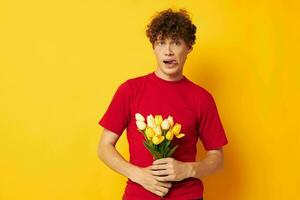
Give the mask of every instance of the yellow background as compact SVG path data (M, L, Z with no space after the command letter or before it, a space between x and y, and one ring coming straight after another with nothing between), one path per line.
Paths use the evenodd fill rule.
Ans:
M154 12L169 8L187 8L197 28L197 37L195 46L186 63L184 73L189 79L211 91L215 98L221 118L230 143L224 147L225 157L225 170L203 179L205 186L204 196L206 200L249 200L298 199L300 184L300 158L299 153L300 137L299 104L300 100L299 39L299 2L290 0L218 1L143 1L139 0L105 1L86 0L82 1L29 1L0 1L0 121L0 199L61 200L121 199L126 179L104 165L97 157L97 144L103 129L97 123L105 111L118 85L126 79L148 73L156 68L155 58L148 40L145 35L145 28ZM124 133L116 147L128 159L128 147ZM205 153L200 142L197 159L202 159Z

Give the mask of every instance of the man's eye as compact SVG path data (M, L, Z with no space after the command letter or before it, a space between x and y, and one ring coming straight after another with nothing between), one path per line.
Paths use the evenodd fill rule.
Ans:
M164 42L162 41L160 42L158 43L160 44L164 44Z
M177 44L175 45L179 45L182 44L178 41L174 42Z

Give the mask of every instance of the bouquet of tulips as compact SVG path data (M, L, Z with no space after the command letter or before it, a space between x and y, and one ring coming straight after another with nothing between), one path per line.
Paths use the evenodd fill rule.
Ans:
M155 160L162 158L171 157L174 152L177 149L178 145L172 146L171 142L175 136L177 138L181 138L185 136L185 134L180 132L181 130L181 124L177 123L174 124L173 117L169 115L165 120L161 115L155 115L154 118L152 114L148 115L146 120L139 112L135 114L136 123L138 131L142 133L145 138L144 145L151 153Z

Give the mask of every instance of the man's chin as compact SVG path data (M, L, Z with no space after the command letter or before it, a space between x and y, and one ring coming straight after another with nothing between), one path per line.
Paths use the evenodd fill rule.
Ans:
M164 69L162 70L164 74L165 74L169 76L175 76L180 73L178 69L176 68L172 69L174 68L170 69L171 68L167 69Z
M169 73L177 73L179 70L180 69L176 66L172 67L164 67L164 71L168 72Z

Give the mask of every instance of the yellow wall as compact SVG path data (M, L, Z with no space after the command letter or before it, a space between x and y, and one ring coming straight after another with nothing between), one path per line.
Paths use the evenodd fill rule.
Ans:
M230 143L225 148L225 171L204 179L205 187L205 196L207 200L249 200L298 199L300 184L300 158L299 153L300 137L299 104L300 100L299 39L299 3L291 0L227 1L139 1L135 0L111 1L37 1L0 1L0 121L0 199L53 200L121 199L126 179L111 170L97 159L97 146L102 130L97 123L107 107L118 85L128 78L145 74L155 69L155 58L144 32L147 23L154 12L170 7L176 8L185 7L190 11L193 21L198 27L196 44L185 65L184 75L213 93ZM117 146L126 159L128 157L128 147L124 133ZM200 143L198 159L204 158L204 152Z

